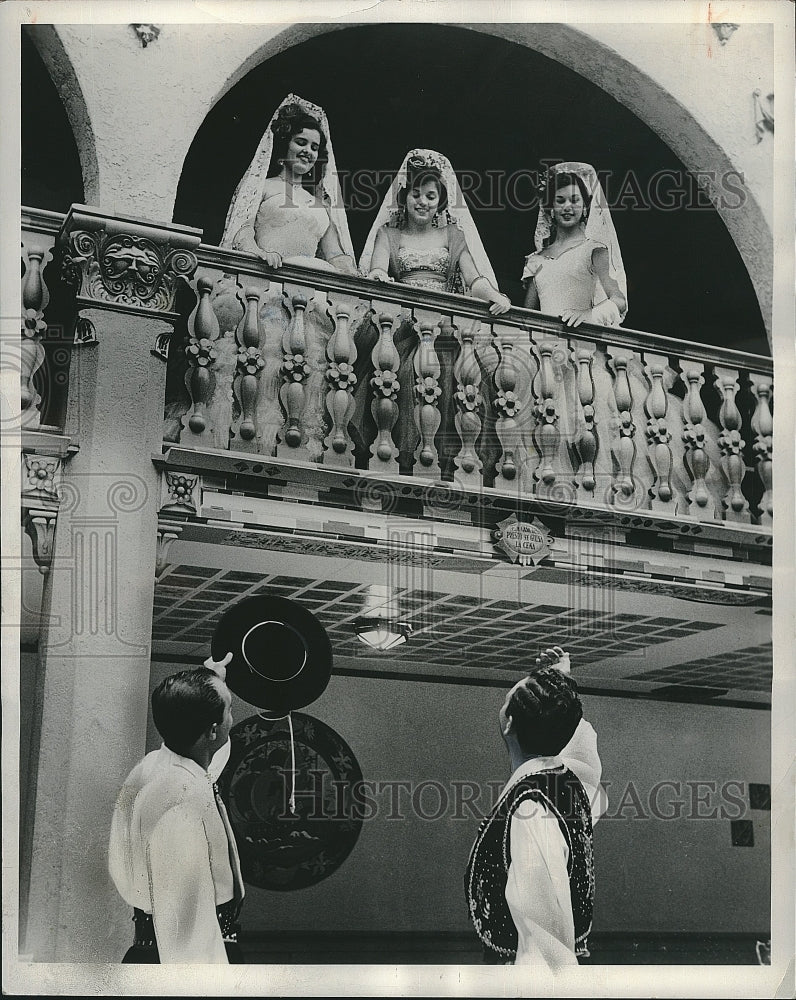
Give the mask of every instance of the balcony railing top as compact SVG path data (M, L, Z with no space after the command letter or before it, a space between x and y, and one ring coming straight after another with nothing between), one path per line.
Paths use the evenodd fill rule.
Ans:
M481 320L486 323L495 322L485 302L465 296L391 283L378 283L343 273L286 265L275 271L253 255L202 243L197 254L201 264L224 272L263 277L279 282L294 283L341 294ZM768 357L690 341L626 327L606 327L585 323L575 329L566 326L560 319L514 305L510 311L499 318L499 324L559 337L564 336L675 357L686 356L709 364L773 375L773 360ZM57 235L66 218L66 214L28 207L22 207L22 231Z
M183 303L172 316L177 326L169 350L157 348L168 361L164 441L186 448L244 452L331 468L355 468L375 476L404 476L586 506L648 511L703 522L772 523L773 359L621 327L566 326L560 319L518 307L496 318L480 300L408 285L376 282L330 270L288 265L273 270L255 256L194 242L199 265ZM23 282L23 388L31 430L38 429L36 373L47 369L40 336L49 294L44 279L45 264L66 216L25 208L22 217L27 268ZM131 224L153 227L147 220L129 220ZM114 233L124 220L112 219Z

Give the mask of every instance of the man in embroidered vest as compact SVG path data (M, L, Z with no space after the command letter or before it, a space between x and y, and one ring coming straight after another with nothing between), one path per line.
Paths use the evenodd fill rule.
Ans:
M218 663L209 658L202 668L186 670L166 678L152 693L153 718L164 743L136 766L123 785L113 814L109 848L109 871L120 894L134 910L135 940L122 961L126 963L215 963L242 962L242 956L236 941L236 922L244 892L236 844L223 803L214 784L229 757L232 696L224 680L231 654Z
M551 970L578 964L578 955L587 955L587 939L591 928L594 888L592 825L605 809L604 791L600 787L601 768L594 729L582 717L582 708L576 685L569 675L568 655L559 647L551 647L537 659L535 672L519 681L509 692L499 713L500 730L509 754L512 774L491 814L482 823L470 855L465 881L470 916L484 945L486 961L539 965Z

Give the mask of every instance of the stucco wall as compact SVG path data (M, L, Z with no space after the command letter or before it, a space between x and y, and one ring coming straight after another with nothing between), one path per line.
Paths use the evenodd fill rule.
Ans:
M88 202L108 210L159 220L170 220L183 162L197 129L212 105L252 67L313 35L346 27L345 19L315 24L162 24L159 38L143 48L129 24L35 25L32 35L51 73L59 83L81 154ZM666 141L689 169L713 171L739 170L747 181L747 204L719 209L753 279L765 322L770 326L773 248L771 242L773 183L771 135L758 144L754 125L752 93L759 86L765 95L773 89L773 27L767 24L744 24L723 47L707 21L709 5L697 5L693 24L619 24L581 25L513 23L467 25L530 47L580 72L630 108Z
M720 792L726 782L769 783L768 733L770 718L767 711L585 696L585 713L596 729L611 804L605 819L595 827L597 894L594 929L603 932L761 933L769 927L769 812L744 810L742 817L753 821L756 837L754 847L732 847L730 821L742 812L731 800L741 794L733 785ZM343 865L318 885L292 892L276 892L248 887L244 924L249 932L317 930L388 932L469 930L461 879L478 823L470 816L455 818L455 781L476 781L482 788L507 777L507 759L497 730L497 713L505 694L500 689L335 675L321 698L304 711L331 726L353 750L366 781L438 781L447 791L449 807L439 819L422 819L407 807L409 793L399 793L405 819L390 818L390 794L376 795L378 815L364 822L359 840ZM441 811L439 793L428 787L418 802L428 816ZM152 671L152 687L178 666L155 661ZM236 698L232 709L237 723L251 716L254 709ZM661 781L679 782L679 789L661 788L656 805L654 789ZM149 718L148 750L161 743ZM686 782L712 782L716 788L689 786ZM677 801L682 802L679 818L655 818L678 812Z

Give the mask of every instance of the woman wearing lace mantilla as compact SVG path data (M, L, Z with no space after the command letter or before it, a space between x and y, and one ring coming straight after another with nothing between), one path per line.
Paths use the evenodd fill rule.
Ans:
M327 119L323 109L290 94L280 105L266 130L251 164L236 190L228 213L221 245L257 255L275 269L286 263L316 266L331 265L342 271L355 272L354 254L339 186Z
M619 325L627 313L627 283L619 245L608 207L594 168L586 163L564 162L549 168L541 200L534 241L537 249L526 258L522 279L526 287L525 306L563 319L567 325L575 327L585 322L607 325Z
M356 273L355 259L339 185L328 122L324 110L292 94L281 103L267 126L253 160L235 192L227 217L221 245L258 256L272 268L279 269L283 264ZM256 419L258 452L272 455L284 418L278 402L283 358L282 338L291 318L293 303L272 280L272 289L261 297L260 318L265 337L260 347L265 368L260 372ZM321 460L330 423L325 405L326 384L324 379L326 346L333 329L325 296L321 293L306 306L304 323L307 402L303 414L304 435L301 445L310 461ZM217 345L216 379L233 379L237 347L225 340ZM230 313L235 315L237 288L224 293Z
M416 287L470 295L490 303L489 312L496 316L508 311L511 301L497 289L495 276L449 160L434 150L414 149L406 155L372 226L360 260L360 271L373 280L398 282ZM395 332L394 343L400 357L398 406L400 415L393 436L399 451L399 463L404 472L411 468L419 438L413 415L417 334L409 318ZM366 461L368 446L375 434L366 392L372 372L370 356L378 335L373 325L366 322L357 332L358 349L356 407L351 427L361 463ZM441 367L439 383L443 391L439 402L441 422L436 440L441 468L448 473L460 443L453 424L453 365L456 343L453 337L439 336L436 347Z

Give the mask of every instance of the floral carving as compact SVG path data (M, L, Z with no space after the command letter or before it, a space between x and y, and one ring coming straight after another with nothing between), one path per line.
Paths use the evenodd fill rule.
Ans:
M175 506L186 507L195 513L197 508L194 496L198 482L199 476L166 472L166 488L168 492L168 500L163 506Z
M691 446L692 449L704 449L706 441L705 429L702 423L696 424L687 423L684 427L682 438L685 443Z
M217 354L213 346L213 342L205 338L198 339L192 338L185 350L190 359L192 359L195 365L202 367L208 366L216 360Z
M57 499L56 478L60 465L60 459L24 454L24 461L23 478L25 482L23 493L28 495L35 494L40 497L45 497Z
M661 417L651 419L648 423L646 434L648 441L652 444L658 444L667 445L671 440L671 436L665 418Z
M434 405L438 397L441 396L442 391L437 380L434 376L417 377L415 387L416 391L425 404Z
M22 317L22 321L21 332L23 336L32 339L42 335L45 331L47 326L40 311L32 308L24 310Z
M516 393L510 390L499 392L495 400L495 406L505 418L509 419L514 417L519 403Z
M310 375L310 368L308 362L303 353L294 353L296 354L285 353L283 360L283 369L286 376L296 382L301 382Z
M724 429L718 437L718 442L721 452L725 455L740 455L745 446L745 442L742 438L739 431L734 429Z
M249 347L244 349L239 349L237 357L237 364L238 368L242 374L255 376L264 368L265 363L258 348L254 347Z
M387 399L395 400L400 387L396 372L389 369L385 369L376 373L371 380L371 384L375 392L382 395Z
M339 389L344 391L353 388L357 381L357 377L354 372L352 365L346 362L330 363L327 372L327 377L330 382Z
M469 383L465 385L460 383L455 395L455 397L461 408L473 412L479 408L482 402L482 396L477 385Z

